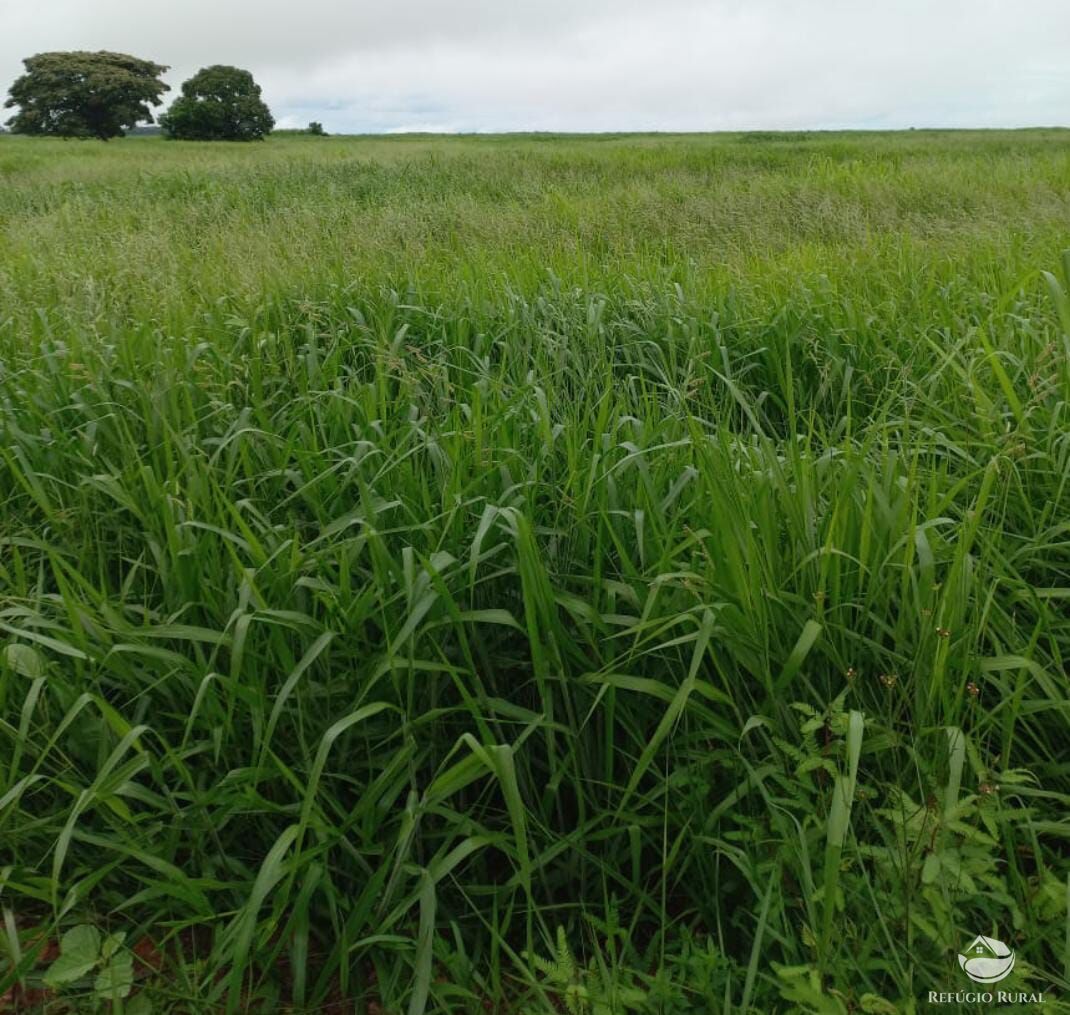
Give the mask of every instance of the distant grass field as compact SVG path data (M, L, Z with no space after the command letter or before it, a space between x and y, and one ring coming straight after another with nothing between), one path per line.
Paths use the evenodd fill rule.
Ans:
M43 1006L161 1012L347 1010L371 1013L908 1012L928 1010L928 992L976 990L956 958L977 933L1004 940L1018 955L1003 991L1044 992L1048 1011L1070 1005L1070 528L1070 168L1070 131L893 134L277 139L251 146L181 144L143 137L105 144L0 137L0 1005ZM85 925L127 936L112 959L75 961L42 983L60 935ZM93 953L92 931L65 940ZM939 1010L991 1010L966 1001Z

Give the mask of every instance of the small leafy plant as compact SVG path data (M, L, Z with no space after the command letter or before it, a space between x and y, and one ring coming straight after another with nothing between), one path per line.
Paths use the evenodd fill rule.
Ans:
M60 954L44 974L43 981L46 986L55 990L87 989L95 1009L107 1002L121 1001L130 995L134 979L133 954L123 947L125 932L114 933L103 937L97 928L88 924L81 924L67 931L60 940ZM138 1013L145 1015L150 1009L141 995L123 1009L129 1014Z
M559 998L569 1015L623 1015L627 1012L644 1010L647 998L645 992L634 987L615 983L607 970L593 962L586 968L578 963L571 951L564 928L559 926L557 932L555 954L549 959L536 955L531 957L532 964L542 976L544 989Z

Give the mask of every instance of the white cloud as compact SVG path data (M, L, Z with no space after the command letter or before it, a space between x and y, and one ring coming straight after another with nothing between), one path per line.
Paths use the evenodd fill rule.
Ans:
M333 0L160 0L150 8L124 0L0 0L0 82L18 74L20 57L48 48L121 49L171 65L173 87L200 65L223 61L253 69L281 123L322 120L329 130L678 130L916 125L995 126L1070 123L1070 65L1064 53L1070 34L1070 5L1061 0L553 0L393 0L389 3Z

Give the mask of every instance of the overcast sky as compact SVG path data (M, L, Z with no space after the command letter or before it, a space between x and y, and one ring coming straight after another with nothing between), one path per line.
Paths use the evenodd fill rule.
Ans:
M227 62L253 70L281 126L301 126L317 118L331 131L680 130L941 126L1070 125L1070 0L151 0L0 0L0 89L18 76L22 56L55 49L113 49L169 64L172 89L202 65Z

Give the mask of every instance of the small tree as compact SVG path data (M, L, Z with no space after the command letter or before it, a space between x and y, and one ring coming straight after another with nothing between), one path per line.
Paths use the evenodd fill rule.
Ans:
M168 67L120 53L75 51L42 53L23 60L26 71L11 87L6 107L19 107L18 113L7 121L15 133L107 139L120 136L140 122L154 122L149 105L160 105L162 93L170 89L160 78Z
M164 132L171 139L251 141L263 138L274 127L274 120L268 108L261 98L261 89L248 71L233 67L217 65L203 69L183 84L180 95L159 121Z
M321 122L313 121L308 124L307 132L309 135L318 136L326 136L326 132Z

